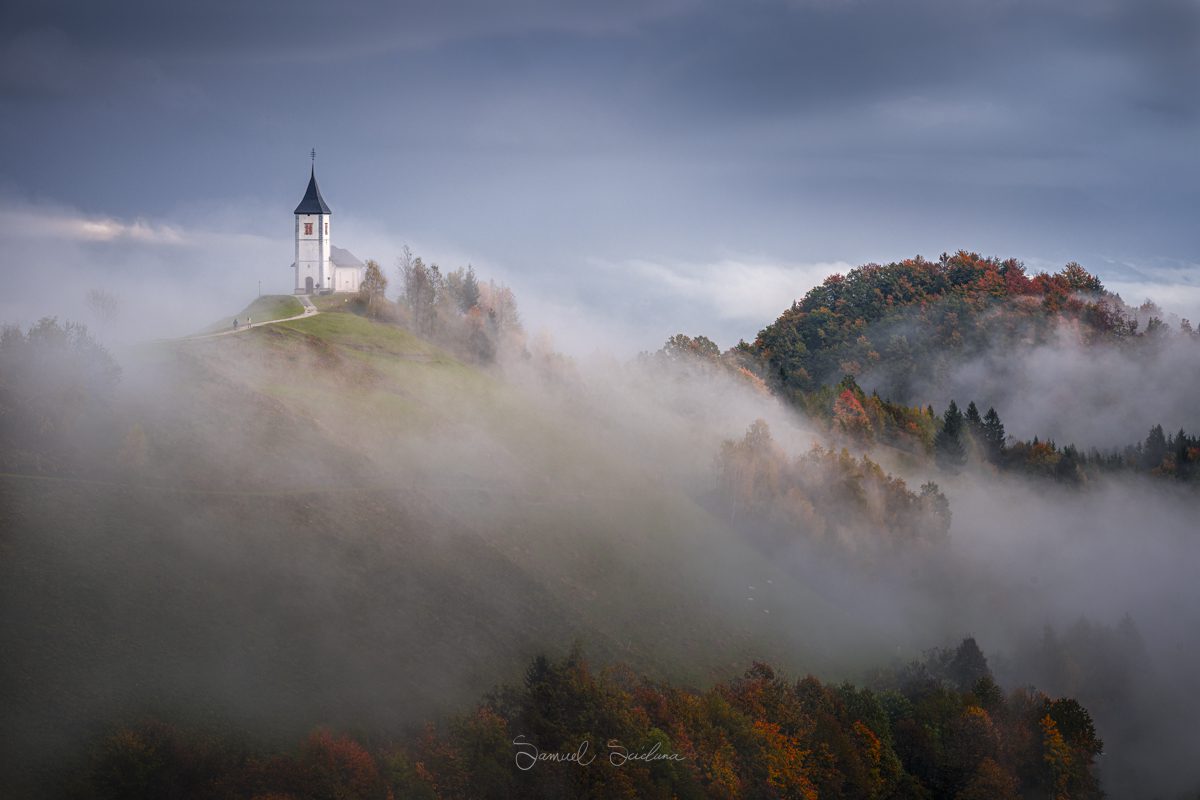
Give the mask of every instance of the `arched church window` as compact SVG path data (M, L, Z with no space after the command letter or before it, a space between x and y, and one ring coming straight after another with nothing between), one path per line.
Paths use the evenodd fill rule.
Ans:
M313 223L307 221L304 225L304 231L305 235L312 235L313 231Z

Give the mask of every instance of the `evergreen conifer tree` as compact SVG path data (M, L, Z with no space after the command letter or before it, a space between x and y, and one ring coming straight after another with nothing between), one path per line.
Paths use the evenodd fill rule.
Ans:
M966 461L966 452L962 439L962 434L964 426L964 416L953 399L943 417L943 427L937 434L934 441L934 454L938 466L947 471L957 471Z
M999 463L1004 454L1006 434L1004 426L994 408L990 407L983 419L984 440L988 459L993 463Z

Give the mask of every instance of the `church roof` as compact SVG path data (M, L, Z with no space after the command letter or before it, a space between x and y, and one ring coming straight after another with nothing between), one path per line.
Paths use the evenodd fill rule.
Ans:
M360 268L364 266L362 262L348 250L331 245L330 247L331 255L330 261L337 267L349 267Z
M321 214L330 215L331 211L321 196L315 177L315 166L312 171L306 192L302 200L293 213L297 215L306 214Z

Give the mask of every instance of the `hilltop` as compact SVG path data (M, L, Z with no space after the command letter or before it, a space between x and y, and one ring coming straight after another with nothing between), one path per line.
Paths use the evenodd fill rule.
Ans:
M4 567L0 574L9 614L5 639L18 642L3 700L9 759L34 759L73 746L55 731L89 732L99 721L153 714L196 720L219 719L263 735L293 738L318 723L401 731L515 677L536 652L559 652L577 638L601 659L621 659L650 674L704 683L765 656L781 664L832 665L832 640L794 620L801 607L835 620L841 614L751 546L728 537L723 524L677 485L624 458L621 442L599 437L552 400L462 361L404 329L340 310L227 336L156 344L122 366L121 381L69 413L72 442L89 441L86 455L71 448L20 461L0 482ZM746 601L746 585L775 585L770 616Z
M919 257L884 265L868 264L827 278L763 329L752 343L743 342L718 358L715 344L706 354L731 368L755 375L777 395L827 427L829 433L857 447L879 443L956 468L971 460L1073 484L1112 470L1136 470L1189 480L1200 478L1200 442L1187 398L1197 386L1164 393L1152 389L1191 381L1196 372L1200 335L1186 318L1168 325L1165 313L1150 301L1133 308L1075 262L1054 273L1027 274L1022 263L961 251L932 262Z
M835 383L847 374L899 402L920 403L919 389L933 384L953 365L993 351L1008 351L1047 342L1066 324L1086 343L1114 342L1152 334L1162 326L1161 312L1149 305L1141 309L1149 324L1140 334L1138 315L1117 296L1105 290L1101 280L1073 262L1057 273L1028 276L1023 265L1015 259L999 260L961 251L932 262L918 257L884 265L870 264L825 279L763 330L745 350L761 361L770 380L785 391L807 391Z

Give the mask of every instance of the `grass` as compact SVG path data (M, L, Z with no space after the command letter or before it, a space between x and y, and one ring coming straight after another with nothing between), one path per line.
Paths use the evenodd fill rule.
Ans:
M303 305L296 297L289 295L265 295L257 298L235 315L240 324L244 324L248 318L258 322L263 322L287 318L301 314L303 310ZM206 333L224 330L231 327L233 318L212 323L201 332Z
M461 411L460 403L507 406L511 400L495 380L403 328L369 320L354 314L334 311L255 330L251 339L265 344L280 360L303 353L325 358L325 367L315 371L307 366L300 381L295 373L283 373L260 387L263 391L307 416L319 415L335 395L340 406L362 419L386 419L391 434L400 434L453 418Z
M338 293L329 295L314 295L310 296L311 302L321 311L340 311L347 310L354 300L356 295L352 293Z
M446 360L454 360L429 343L404 329L371 321L355 314L333 312L316 315L275 326L278 331L293 331L324 340L332 345L380 355L407 356L418 354L426 356L438 356Z

